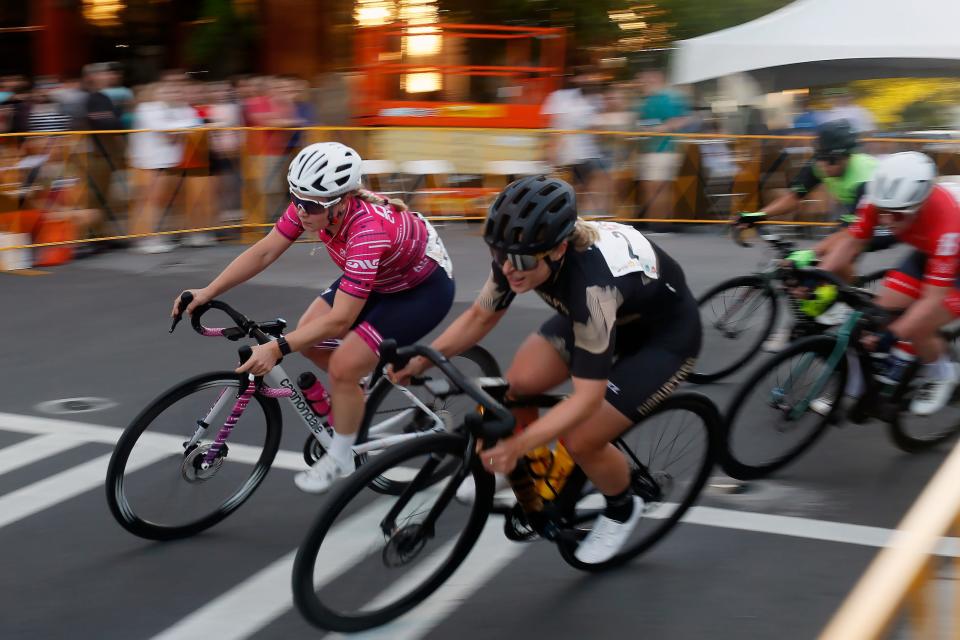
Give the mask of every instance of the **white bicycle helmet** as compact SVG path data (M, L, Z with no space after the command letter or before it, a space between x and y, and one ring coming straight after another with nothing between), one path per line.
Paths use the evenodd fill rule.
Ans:
M911 151L891 154L878 163L871 181L867 185L866 194L872 204L883 210L912 214L926 201L933 189L937 173L936 164L926 155L920 152Z
M361 183L361 158L355 150L338 142L323 142L309 145L301 150L290 164L288 171L288 184L291 191L304 198L332 198L357 189Z

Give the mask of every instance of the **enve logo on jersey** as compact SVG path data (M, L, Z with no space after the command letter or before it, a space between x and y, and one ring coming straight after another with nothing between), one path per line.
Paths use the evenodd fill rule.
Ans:
M379 266L379 259L352 259L347 261L345 266L350 269L361 270L376 270Z
M960 233L948 233L941 236L938 242L936 249L935 254L939 256L951 256L955 255L960 247Z

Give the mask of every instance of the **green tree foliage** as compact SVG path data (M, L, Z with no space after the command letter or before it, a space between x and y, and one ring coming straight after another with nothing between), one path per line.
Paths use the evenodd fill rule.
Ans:
M790 4L791 0L655 0L655 4L668 12L667 20L672 23L672 33L676 39L686 39L702 35L741 24L757 18Z
M203 0L200 23L196 24L188 39L186 47L186 59L191 66L202 68L210 72L212 77L220 78L248 70L251 66L257 32L252 16L237 13L233 0Z

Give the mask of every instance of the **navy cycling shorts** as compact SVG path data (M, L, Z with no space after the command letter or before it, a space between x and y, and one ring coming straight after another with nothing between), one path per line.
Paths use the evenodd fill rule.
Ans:
M386 294L373 291L351 329L361 337L378 356L379 346L384 339L394 339L400 347L413 344L428 334L442 322L452 307L455 290L454 280L447 275L444 269L438 267L425 280L412 289ZM320 296L332 307L342 278L338 278Z

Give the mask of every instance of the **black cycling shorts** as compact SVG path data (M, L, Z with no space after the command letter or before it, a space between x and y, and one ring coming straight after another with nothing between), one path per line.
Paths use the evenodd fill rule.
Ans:
M617 326L614 361L609 375L605 399L622 414L635 423L648 414L684 380L692 370L701 345L702 335L699 314L694 301L684 312L673 317L657 331L650 331L639 322ZM537 332L557 348L562 359L569 364L574 343L573 325L569 317L557 314L546 321Z

